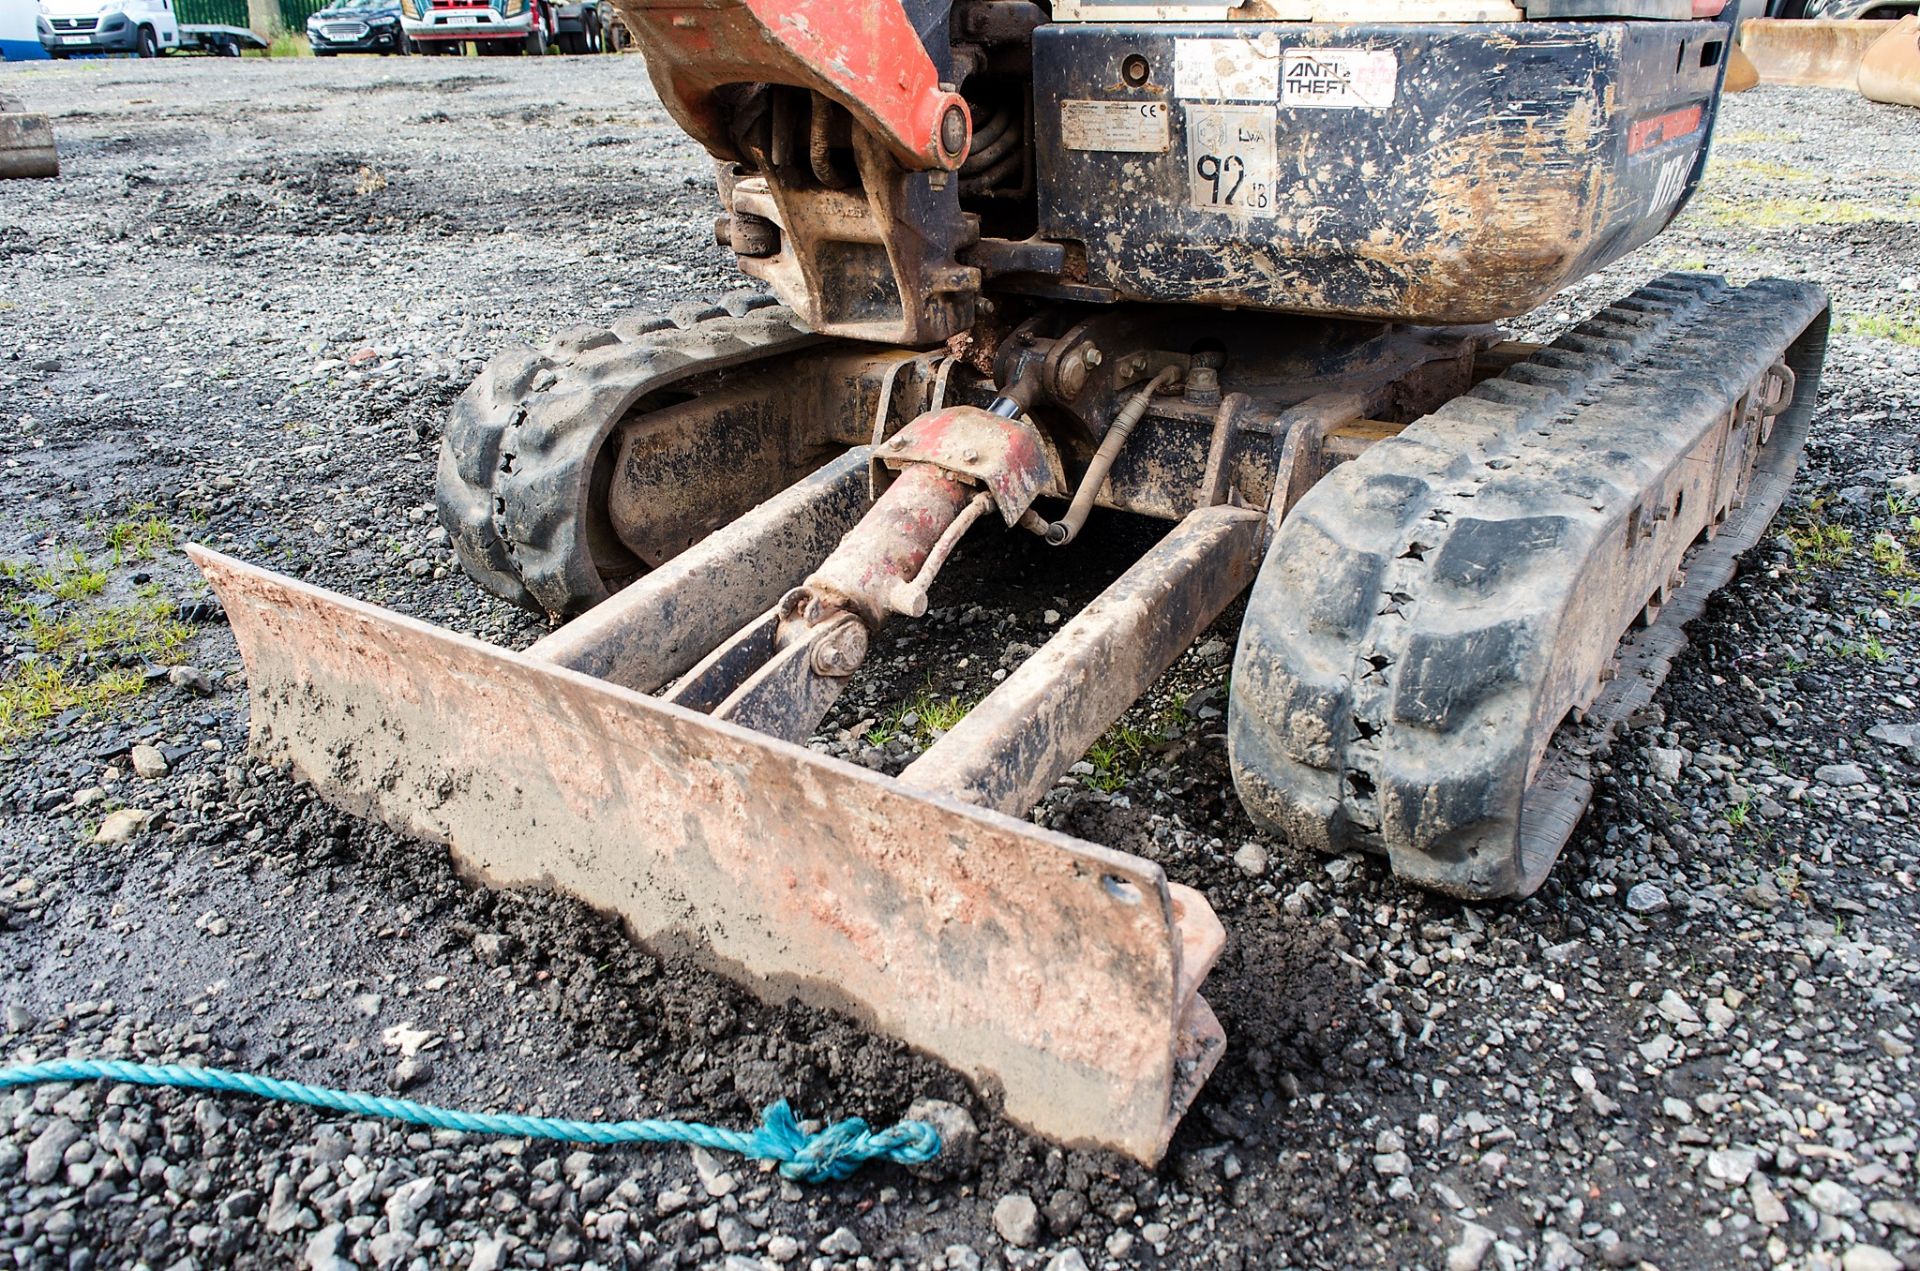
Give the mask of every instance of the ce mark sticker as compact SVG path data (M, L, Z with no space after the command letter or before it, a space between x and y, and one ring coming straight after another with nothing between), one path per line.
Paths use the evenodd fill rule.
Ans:
M1165 153L1171 148L1170 122L1167 105L1160 101L1062 100L1061 105L1061 132L1063 146L1072 150L1136 153Z

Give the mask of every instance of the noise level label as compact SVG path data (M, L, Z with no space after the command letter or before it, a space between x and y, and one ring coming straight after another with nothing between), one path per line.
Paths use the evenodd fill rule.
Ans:
M1243 217L1273 217L1276 213L1275 174L1275 119L1272 107L1195 105L1185 107L1186 157L1191 206L1199 210Z

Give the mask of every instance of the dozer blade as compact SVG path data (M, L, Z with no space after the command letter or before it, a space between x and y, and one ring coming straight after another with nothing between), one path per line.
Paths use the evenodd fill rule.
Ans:
M1910 15L1902 18L1868 50L1859 67L1858 84L1861 93L1871 100L1889 104L1920 106L1920 16Z
M1739 44L1753 63L1762 84L1855 89L1863 57L1871 46L1891 28L1886 21L1781 19L1753 18L1740 24Z
M1221 1051L1224 1035L1197 989L1225 936L1202 896L1168 882L1157 865L954 800L534 657L500 648L191 547L224 606L248 670L254 752L291 766L331 802L447 846L460 868L491 886L550 886L613 913L654 949L687 949L773 1000L793 997L842 1010L1004 1090L1006 1115L1042 1135L1153 1161Z

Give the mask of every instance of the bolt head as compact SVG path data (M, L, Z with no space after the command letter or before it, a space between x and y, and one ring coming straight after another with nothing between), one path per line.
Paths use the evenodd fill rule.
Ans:
M1082 353L1082 359L1085 365L1090 368L1097 367L1103 362L1103 354L1099 348L1090 346Z
M942 117L940 127L940 143L947 154L959 154L968 142L968 125L964 110L956 104L948 106Z

